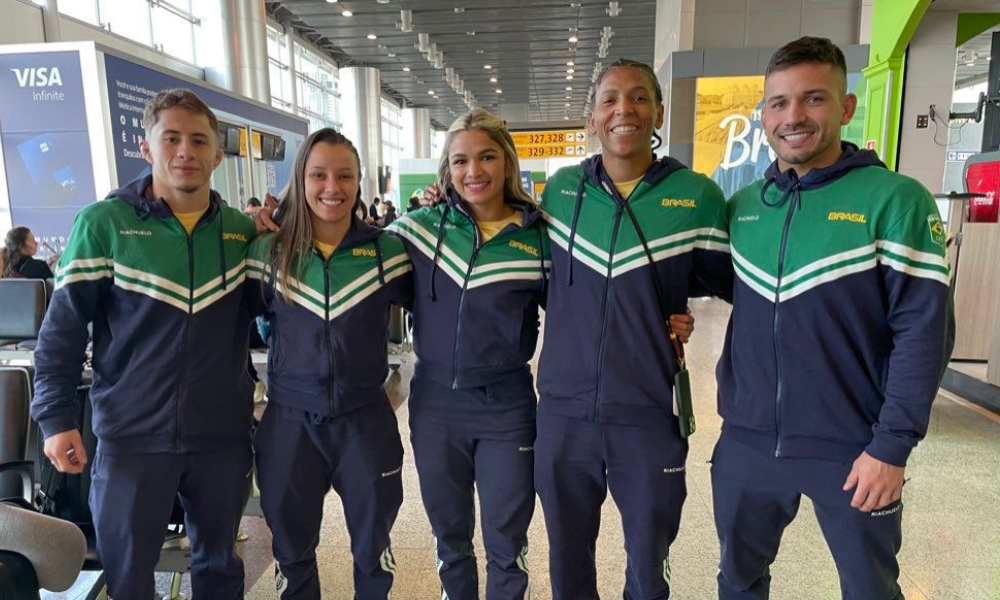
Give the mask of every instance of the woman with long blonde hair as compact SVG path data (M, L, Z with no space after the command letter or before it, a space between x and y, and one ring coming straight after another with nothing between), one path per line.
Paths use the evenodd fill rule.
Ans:
M413 304L416 363L409 404L411 437L423 501L436 539L438 565L444 596L453 600L476 600L479 596L478 574L472 541L475 524L474 491L478 491L487 564L487 600L519 600L528 596L527 531L534 510L533 461L536 398L528 362L534 353L538 330L538 309L545 296L548 242L539 210L521 186L519 164L511 137L501 119L483 110L475 110L457 119L450 127L439 164L438 180L447 200L434 208L408 212L389 228L404 241L413 262L415 289Z

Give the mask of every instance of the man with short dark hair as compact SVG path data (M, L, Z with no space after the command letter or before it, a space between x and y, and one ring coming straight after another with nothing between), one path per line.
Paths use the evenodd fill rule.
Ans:
M261 209L262 205L261 201L257 197L252 197L247 200L246 206L243 211L247 215L252 217L256 216L257 212Z
M770 585L769 565L775 560L783 530L795 517L802 494L810 498L839 571L844 600L902 600L896 556L901 544L901 494L907 457L926 432L932 403L951 349L953 322L949 298L949 268L940 218L931 195L920 183L887 169L874 153L841 141L841 129L853 116L858 98L847 92L844 54L830 40L806 37L777 50L767 69L762 124L776 158L763 179L738 192L729 202L730 240L735 271L734 308L717 374L723 430L713 457L712 477L715 519L722 546L718 582L720 600L767 599Z
M88 324L93 324L93 428L99 442L93 459L91 501L99 555L105 570L109 595L117 600L147 600L155 594L153 573L176 496L180 498L192 547L192 584L194 600L232 600L243 597L244 567L234 548L238 525L248 495L251 464L252 384L246 370L249 313L243 302L245 248L255 235L253 223L210 190L210 176L223 158L218 145L218 122L209 107L190 91L177 89L159 93L147 103L144 119L146 136L139 146L153 173L130 183L79 213L57 271L55 292L40 333L35 358L37 372L32 412L45 437L45 455L61 473L81 474L89 457L81 439L77 391L88 338Z

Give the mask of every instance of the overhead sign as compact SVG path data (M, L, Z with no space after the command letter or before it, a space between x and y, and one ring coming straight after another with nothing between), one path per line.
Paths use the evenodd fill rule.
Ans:
M582 158L586 156L587 140L587 132L583 129L572 129L568 130L548 130L511 132L519 158L538 158L561 157L567 156L574 157L578 156Z

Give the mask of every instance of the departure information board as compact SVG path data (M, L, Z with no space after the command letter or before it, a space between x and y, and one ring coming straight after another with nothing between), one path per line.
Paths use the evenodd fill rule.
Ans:
M578 157L582 158L586 156L587 148L587 132L583 129L557 130L517 131L511 133L519 158Z

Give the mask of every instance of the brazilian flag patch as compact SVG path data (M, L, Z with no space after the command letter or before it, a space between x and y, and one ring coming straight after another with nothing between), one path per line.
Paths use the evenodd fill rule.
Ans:
M927 217L931 241L935 244L943 248L946 246L946 238L944 226L939 216L935 215L931 215Z

